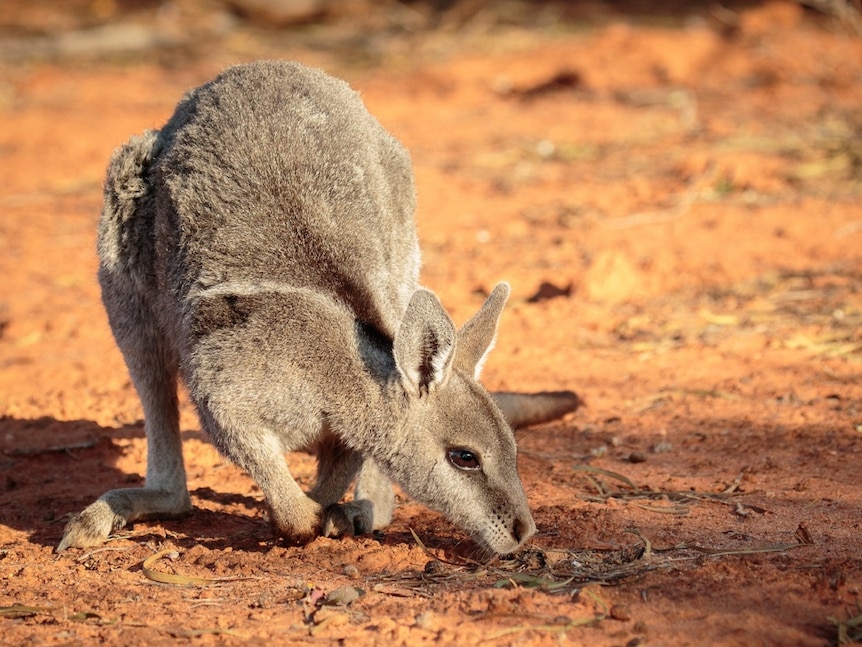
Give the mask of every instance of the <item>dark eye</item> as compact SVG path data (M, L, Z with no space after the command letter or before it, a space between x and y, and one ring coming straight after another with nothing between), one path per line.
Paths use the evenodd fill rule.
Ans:
M456 467L463 470L477 470L481 467L478 455L466 449L450 449L448 452L448 460Z

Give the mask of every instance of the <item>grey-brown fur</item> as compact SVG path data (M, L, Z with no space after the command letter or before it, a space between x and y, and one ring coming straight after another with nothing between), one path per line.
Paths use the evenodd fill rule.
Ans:
M177 379L183 377L205 430L219 450L249 472L265 494L276 533L298 540L324 534L360 533L389 524L394 506L390 481L466 529L488 552L505 553L516 549L536 531L516 469L516 448L508 419L522 424L558 416L578 406L575 394L498 394L499 406L475 380L493 340L509 286L500 283L477 315L458 331L432 292L418 286L420 259L413 217L415 198L409 154L366 110L357 95L345 83L295 63L260 62L233 68L185 96L164 128L134 137L115 152L108 170L98 245L102 294L111 325L143 404L148 447L146 486L109 491L70 521L58 549L96 544L133 519L180 514L190 509L178 426ZM287 471L285 451L314 450L320 459L316 484L306 495ZM355 500L339 503L355 478ZM467 450L481 460L476 470L468 456L451 450Z

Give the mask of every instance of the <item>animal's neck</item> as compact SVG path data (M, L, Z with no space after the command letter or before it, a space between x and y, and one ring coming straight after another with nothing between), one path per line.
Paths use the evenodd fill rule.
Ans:
M345 392L339 396L341 424L335 421L332 430L348 444L368 455L375 455L386 437L392 435L401 415L401 410L406 404L403 400L403 390L398 379L392 351L392 340L371 326L358 321L354 325L356 362L352 362L356 370L351 380L342 383ZM349 429L349 436L339 432Z

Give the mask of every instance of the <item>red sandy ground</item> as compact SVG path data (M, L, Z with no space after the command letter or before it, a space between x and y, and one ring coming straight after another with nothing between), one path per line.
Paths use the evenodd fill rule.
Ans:
M241 25L202 49L139 56L7 59L0 69L0 276L0 634L6 644L242 644L246 642L380 644L801 645L836 644L839 622L859 614L862 429L860 250L862 246L862 41L840 25L787 2L727 14L704 14L685 20L606 15L599 23L537 21L530 29L472 17L461 25L365 42L362 56L310 44L322 31L296 39ZM564 420L519 432L520 470L539 529L528 553L482 567L434 564L412 534L444 562L463 563L471 550L462 532L434 513L403 499L391 527L380 535L287 547L273 542L258 488L205 442L191 408L183 406L185 453L195 511L185 519L134 524L103 548L52 553L67 518L109 488L143 482L145 450L139 405L99 304L94 241L103 172L112 149L133 133L162 124L183 92L234 61L277 56L324 66L360 88L371 111L409 147L415 160L425 281L462 322L496 281L508 278L515 291L483 380L490 389L574 389L587 405ZM176 553L151 565L157 571L230 580L184 585L158 584L145 574L142 561L166 547ZM320 606L316 598L346 585L366 592L350 605ZM292 471L306 486L314 473L311 458L291 455ZM543 282L570 293L553 297Z

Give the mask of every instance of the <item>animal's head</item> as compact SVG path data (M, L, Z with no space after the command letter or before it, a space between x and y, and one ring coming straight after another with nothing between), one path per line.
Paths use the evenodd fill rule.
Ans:
M439 511L470 533L483 548L493 553L504 554L514 551L535 533L535 527L516 468L516 447L513 432L486 391L477 381L485 358L494 344L500 315L509 293L509 285L501 282L494 290L478 313L458 331L436 296L428 290L419 289L412 297L394 341L393 347L399 386L403 391L406 413L390 448L390 474L410 496Z

